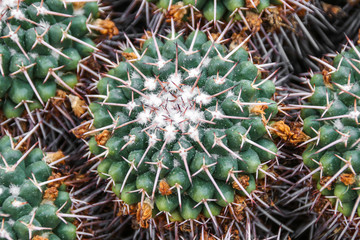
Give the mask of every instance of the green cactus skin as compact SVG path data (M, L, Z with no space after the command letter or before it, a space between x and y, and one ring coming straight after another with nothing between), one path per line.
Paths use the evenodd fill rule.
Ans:
M337 199L336 204L338 210L344 215L353 219L359 206L360 195L358 190L359 182L358 174L360 173L360 122L359 101L360 95L360 75L356 69L359 69L360 49L359 45L355 47L350 41L351 46L350 50L344 51L334 58L330 82L324 82L322 74L317 74L313 75L309 83L313 90L309 98L309 102L306 107L302 109L301 115L304 120L303 131L311 137L307 147L302 156L305 165L311 169L313 174L320 171L320 176L325 178L317 182L317 187L323 195Z
M173 31L164 42L154 36L145 41L140 52L134 48L124 50L130 52L139 58L122 62L99 80L98 89L101 95L99 101L91 103L89 108L94 118L93 123L96 129L86 132L87 135L101 134L105 130L113 133L104 146L98 146L94 136L89 141L89 149L95 155L92 159L103 159L98 166L99 177L110 180L113 184L112 190L125 204L150 203L153 212L160 211L171 215L174 221L195 219L201 214L216 221L215 216L221 214L223 208L232 205L235 195L243 195L252 199L250 194L256 187L256 179L266 177L268 167L266 163L276 157L278 149L270 139L263 118L272 119L277 113L277 104L270 99L275 92L274 82L262 79L256 66L243 57L247 52L240 46L231 52L219 44L224 54L213 52L213 45L204 33L197 30L191 33L185 41ZM172 194L165 194L159 190L160 182L166 182L171 190ZM237 177L248 176L249 181L247 186L242 186ZM232 188L233 181L239 186L239 190ZM265 108L262 113L255 110L261 107ZM268 86L266 91L261 90L264 85Z
M82 6L72 6L77 2L65 3L60 0L42 0L26 1L9 0L0 2L0 12L1 16L0 31L0 105L6 118L20 117L25 110L30 111L36 108L42 108L50 98L55 97L56 89L65 89L79 96L74 90L77 81L76 72L80 61L97 50L93 41L87 37L90 29L97 28L89 22L98 17L98 4L89 2ZM69 78L70 73L76 77Z
M63 217L71 217L74 215L69 213L72 203L68 193L59 188L57 197L53 200L44 197L44 193L47 188L47 183L57 181L64 177L48 181L52 173L50 166L43 160L44 154L41 149L35 147L35 145L24 153L16 149L12 148L12 139L6 135L0 139L0 155L1 159L0 166L0 220L2 223L0 230L0 239L26 240L31 239L36 236L41 236L51 239L72 240L76 239L76 228L71 222L67 222Z

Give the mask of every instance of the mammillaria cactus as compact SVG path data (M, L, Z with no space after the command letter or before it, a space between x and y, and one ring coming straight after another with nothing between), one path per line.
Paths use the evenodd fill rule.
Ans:
M173 16L177 21L181 21L188 17L194 21L195 15L199 14L205 17L209 21L216 20L228 20L232 18L236 20L245 20L247 14L252 15L252 13L259 13L268 8L269 7L275 7L284 5L286 8L293 9L292 6L299 6L304 7L304 2L291 1L265 0L256 1L250 0L226 0L222 1L214 0L207 1L203 0L186 0L182 1L156 0L142 0L140 12L144 7L149 8L149 3L155 4L157 8L169 15Z
M164 213L168 221L177 222L190 221L192 226L196 219L212 218L216 230L219 226L215 216L228 214L238 216L242 203L248 200L254 202L252 192L256 189L259 179L263 179L266 175L273 176L267 169L267 163L276 157L278 149L268 136L267 129L267 122L278 114L277 104L271 99L275 91L274 83L269 79L274 75L262 80L258 67L250 61L248 52L239 46L230 52L222 45L208 40L206 34L197 30L191 33L186 40L173 30L163 42L154 35L148 38L138 51L129 41L130 48L124 50L123 55L126 59L102 77L97 86L99 94L87 97L100 99L90 104L89 108L94 118L92 124L94 128L85 133L85 136L95 135L88 143L90 151L95 155L91 160L101 159L97 168L100 178L109 179L113 191L121 200L125 207L123 211L128 213L137 206L137 218L140 226L147 227L152 223L152 219Z
M0 49L0 102L4 115L8 118L20 116L24 110L29 111L44 106L49 99L55 96L57 89L65 89L78 96L74 88L78 81L76 71L81 59L88 56L97 49L93 41L89 38L88 34L92 29L100 31L104 29L99 21L94 21L99 15L98 3L93 1L30 0L30 1L10 0L0 2L1 23L0 28L1 32Z
M313 91L308 97L309 103L301 106L302 110L301 116L304 120L304 132L308 134L312 138L306 142L308 145L303 154L303 158L304 164L312 170L311 174L317 183L317 187L322 195L326 196L331 202L334 208L347 217L350 217L350 223L354 218L355 214L360 212L359 204L360 200L359 191L359 180L358 175L360 171L359 165L360 161L359 141L360 137L359 118L360 79L359 70L360 48L349 41L350 49L342 52L335 57L332 65L319 59L317 60L326 66L322 74L316 74L312 76L309 85Z
M71 240L76 239L76 226L69 222L71 217L76 217L76 215L70 214L69 211L72 205L72 201L69 194L66 190L66 186L62 183L67 176L62 176L58 173L54 173L51 168L60 163L66 158L61 152L53 153L45 153L39 148L35 144L28 149L24 148L24 141L14 143L12 137L5 136L0 139L0 156L1 160L0 167L0 239L12 240L19 239L23 240L34 239Z

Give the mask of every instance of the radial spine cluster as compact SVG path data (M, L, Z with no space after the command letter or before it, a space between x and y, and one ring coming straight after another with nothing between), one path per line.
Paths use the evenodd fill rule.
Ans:
M38 108L42 108L50 98L56 96L56 89L64 89L78 95L73 89L78 82L76 72L79 62L97 49L94 43L87 35L92 29L100 30L98 26L92 24L94 19L98 16L98 2L80 3L76 1L48 0L7 0L0 3L1 22L0 27L1 36L0 43L0 106L7 118L18 117L25 111L29 112Z
M360 115L359 109L360 87L359 61L360 57L360 46L355 47L350 40L351 49L342 52L336 56L332 65L325 63L327 69L321 74L315 74L311 79L309 85L311 86L312 92L309 96L307 105L302 106L302 116L304 119L304 131L312 138L305 143L309 143L302 156L304 162L312 171L313 177L317 182L317 186L323 196L324 194L332 203L335 208L346 216L353 218L357 211L360 213L359 203L360 199L359 190L360 182L358 176L360 169L360 129L359 125Z
M46 154L39 148L34 145L24 152L20 151L24 142L13 142L12 138L5 136L0 139L0 222L0 239L11 240L45 239L54 240L72 240L76 239L76 226L70 222L73 215L68 213L72 205L69 193L66 190L66 186L61 183L66 177L62 177L54 173L51 168L56 164L64 160L64 158L55 157L56 154Z
M278 113L277 105L271 98L275 91L274 83L267 79L262 79L257 66L248 60L248 52L239 46L230 52L222 45L208 40L206 34L200 31L193 31L185 41L182 36L172 32L162 41L154 35L146 40L139 51L133 47L125 50L123 54L127 59L103 76L98 85L99 95L91 96L100 98L99 102L90 104L90 110L94 117L93 124L95 129L88 131L87 135L96 134L88 143L91 152L96 155L93 159L104 157L97 169L101 178L108 178L114 192L127 206L139 203L140 215L145 213L145 205L151 208L150 214L141 225L146 227L151 214L156 215L159 210L172 218L174 222L198 218L200 214L216 222L215 216L220 215L225 206L228 211L237 196L246 196L254 202L250 194L257 186L256 179L263 178L268 175L266 163L277 156L277 147L269 138L267 131L267 122Z

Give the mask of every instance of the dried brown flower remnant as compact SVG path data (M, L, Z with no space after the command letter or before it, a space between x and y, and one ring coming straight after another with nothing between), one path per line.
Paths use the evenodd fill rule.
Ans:
M104 130L103 132L95 136L95 139L98 144L99 145L104 146L111 136L110 132L108 130Z
M142 204L142 208L141 206L141 202L139 202L138 205L138 207L136 215L137 222L139 223L140 227L144 228L148 228L149 226L149 219L151 218L152 214L152 209L151 205L145 202Z
M51 100L53 105L59 106L62 105L67 95L65 91L61 90L57 90L56 93L56 97L52 98Z
M344 173L340 175L340 181L344 183L347 186L354 184L356 180L355 175L351 173Z
M48 163L51 163L56 161L60 159L65 157L64 153L60 150L56 152L47 152L43 160ZM66 162L62 161L60 162L59 163L59 164L63 164Z
M276 122L271 125L271 131L274 135L275 134L285 141L292 144L296 145L309 139L309 136L306 135L297 124L294 124L293 128L291 128L282 120L277 122Z
M259 14L249 11L247 11L246 14L246 20L250 27L252 32L258 32L260 30L262 22L262 20L259 16Z
M73 5L74 10L77 10L83 8L85 6L86 2L74 2Z
M51 187L49 188L48 188L45 190L43 198L50 201L55 201L58 196L58 191L56 187Z
M358 35L358 39L357 44L360 44L360 30L359 28Z
M212 40L216 41L221 34L219 33L211 33Z
M260 4L260 0L246 0L245 3L246 3L246 7L249 8L255 8Z
M231 37L231 42L229 48L230 52L231 51L241 44L246 38L246 37L243 32L239 32L241 33L233 33ZM245 42L242 46L245 50L248 50L247 44L248 42L249 41Z
M261 115L265 114L265 110L268 109L268 104L267 106L264 102L264 105L255 105L251 107L250 112L255 114L257 115ZM261 103L261 101L258 101L258 103Z
M50 188L51 187L59 188L62 185L65 180L66 179L63 179L61 180L48 183L48 185L46 185ZM59 173L52 172L52 175L47 179L50 180L57 179L62 177L63 176Z
M334 15L342 14L342 10L340 6L330 4L326 3L323 0L321 3L324 11L329 14Z
M108 35L110 39L115 35L118 35L119 33L119 31L116 26L114 22L108 19L96 19L93 23L93 25L97 26L99 28L99 32L103 35Z
M127 60L131 60L136 59L138 58L134 52L129 53L125 52L122 52L122 56Z
M139 39L139 42L140 48L143 48L143 45L145 41L152 37L152 33L150 31L146 31L145 34L142 35L141 39Z
M244 209L247 205L246 202L246 197L238 195L235 195L234 200L233 208L234 212L238 219L240 219L242 218L242 214Z
M325 69L323 69L322 72L324 83L326 86L332 88L331 79L331 73L330 75L329 70Z
M77 96L71 94L70 93L69 98L71 105L71 107L75 115L75 116L79 117L85 113L86 111L86 104L84 100L82 100Z
M32 240L47 240L49 239L44 237L37 235L33 237Z
M134 215L137 213L137 204L128 205L123 203L120 203L120 207L118 212L117 215L117 216L121 216Z
M331 176L326 176L328 177L322 177L320 180L319 184L322 186L324 186L331 178ZM334 183L329 184L326 188L326 189L331 190L332 188L332 184Z
M172 194L172 192L169 185L165 180L161 180L159 184L159 190L162 195L167 195L165 196Z
M94 128L94 127L93 125L90 129L90 123L84 124L82 124L86 121L84 121L80 126L76 128L72 131L74 135L78 138L79 138L87 137L83 135L90 130L93 130Z
M23 153L27 151L27 144L23 144L17 149L22 152L23 152ZM21 137L20 136L17 142L14 142L15 147L24 139Z
M240 175L242 176L238 176L238 178L237 178L242 187L245 188L248 186L249 186L249 182L250 178L248 175ZM232 186L233 188L238 190L242 190L238 185L236 181L233 181Z
M215 238L208 233L209 232L204 231L204 232L202 235L201 233L200 240L216 240L216 238Z
M172 17L173 20L174 18L174 20L177 24L181 24L182 21L184 16L187 14L187 8L184 8L184 4L182 2L178 2L177 4L171 5L169 11L168 10L166 18L168 23Z

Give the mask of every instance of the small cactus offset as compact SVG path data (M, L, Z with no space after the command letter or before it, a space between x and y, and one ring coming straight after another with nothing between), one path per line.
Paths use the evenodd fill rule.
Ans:
M163 41L154 35L149 37L138 50L129 42L130 48L125 49L122 54L127 60L121 62L101 78L97 85L99 94L87 96L99 100L90 104L89 109L94 118L91 129L84 136L94 135L88 143L91 153L95 155L90 161L101 159L97 167L100 178L109 179L109 185L125 207L122 211L126 214L137 208L137 220L141 227L147 227L163 215L169 222L177 222L190 221L192 227L195 222L211 218L217 230L220 226L216 216L229 215L231 219L241 219L242 203L255 200L253 194L260 180L268 176L275 178L268 170L271 161L277 156L278 148L269 138L267 122L276 116L278 111L277 104L271 99L275 92L275 86L270 76L263 80L258 66L249 61L249 53L239 46L230 52L222 45L209 40L205 33L197 30L191 33L186 40L173 30Z
M89 1L33 0L20 1L16 0L7 0L0 3L1 22L0 27L1 34L0 45L0 106L6 118L18 117L25 111L30 112L31 110L44 107L48 100L56 95L57 89L65 89L75 95L80 95L73 89L78 82L77 70L82 59L97 50L95 44L88 36L89 30L104 30L99 21L94 21L99 15L98 2Z
M353 219L356 214L360 215L360 209L359 205L360 199L360 181L359 177L360 169L360 113L359 109L360 97L360 76L359 71L360 48L349 41L350 49L342 52L335 57L332 65L317 58L320 63L324 64L325 68L322 73L313 75L309 83L312 91L308 96L308 103L299 107L302 108L301 116L304 122L303 130L312 138L306 142L308 144L302 156L305 165L311 169L313 178L317 183L317 187L322 194L331 201L333 208L340 212L345 216Z
M71 240L76 239L76 226L71 223L71 217L77 216L69 213L72 203L69 193L66 190L66 186L62 183L67 176L62 177L58 173L54 173L51 168L65 160L64 156L61 152L51 153L45 153L39 148L35 144L28 149L24 148L24 141L14 142L10 136L5 136L0 139L0 155L1 159L0 168L0 239L13 240L17 239L22 240L34 239Z

